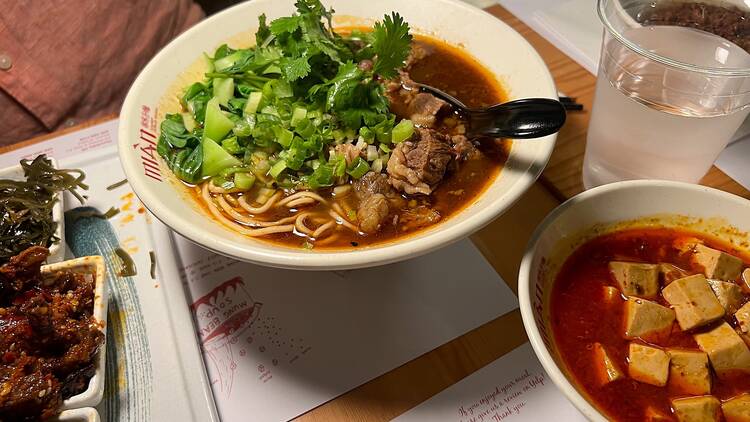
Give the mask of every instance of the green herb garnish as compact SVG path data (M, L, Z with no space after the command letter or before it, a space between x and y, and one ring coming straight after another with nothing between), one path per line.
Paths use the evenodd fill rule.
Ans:
M214 176L213 183L236 191L258 185L316 189L360 177L370 168L366 161L346 164L342 157L331 153L333 146L345 142L354 143L360 135L369 144L391 144L396 117L390 112L382 81L394 77L408 56L412 39L408 25L398 13L387 15L369 32L356 31L347 37L334 33L331 23L333 11L324 7L319 0L297 0L295 14L268 22L265 16L259 16L259 28L255 35L256 46L248 49L234 49L226 45L220 46L209 59L209 69L204 80L188 86L181 99L182 114L168 114L162 122L157 151L177 177L188 183L197 183ZM244 173L233 180L219 175L224 169L242 167ZM400 130L397 140L410 132Z

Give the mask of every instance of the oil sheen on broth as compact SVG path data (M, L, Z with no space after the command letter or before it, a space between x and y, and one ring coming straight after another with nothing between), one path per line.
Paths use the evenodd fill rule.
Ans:
M367 234L350 230L338 230L336 238L308 243L306 237L297 231L264 235L256 239L294 248L314 245L314 249L348 249L389 242L408 236L446 220L474 201L492 182L498 175L510 152L511 140L498 140L476 144L481 152L478 158L464 161L455 169L449 170L435 190L429 195L403 195L407 205L407 210L392 210L385 222L376 233ZM508 96L494 76L473 58L460 48L427 36L416 35L413 43L425 53L411 67L409 75L414 81L434 86L449 93L471 107L486 106L506 101ZM457 115L449 115L439 121L439 125L435 129L439 132L454 132L459 119ZM434 217L427 225L421 220L416 223L409 223L409 209L423 212L429 209ZM263 220L276 220L290 216L290 210L283 207L278 207L263 213ZM196 202L211 216L201 198L200 187L193 187L190 191ZM333 187L315 191L327 200L334 200ZM325 212L329 206L319 203L304 209L313 213ZM353 210L344 205L345 211L350 215L357 210L355 205ZM338 31L345 33L355 28L346 28ZM398 111L392 107L392 111L401 118Z

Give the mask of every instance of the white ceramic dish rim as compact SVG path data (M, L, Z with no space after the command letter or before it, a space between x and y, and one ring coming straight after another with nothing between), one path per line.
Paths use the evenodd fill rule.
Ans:
M732 194L716 189L688 183L657 180L630 180L603 185L583 192L569 199L552 211L534 231L524 253L519 271L518 284L519 303L524 326L532 346L543 367L555 384L566 396L589 420L606 422L607 418L591 404L568 379L556 363L544 342L534 316L532 294L530 290L532 265L538 245L545 231L564 213L581 202L615 191L643 186L672 188L713 195L724 201L734 202L747 207L747 200Z
M108 298L105 273L105 266L104 259L100 256L87 256L42 266L41 268L42 274L47 274L65 270L80 272L86 272L95 271L94 304L93 317L101 326L101 330L105 335L103 344L98 353L94 367L95 371L86 390L79 394L71 397L63 402L63 410L97 406L103 397L104 387L106 353L106 331Z
M64 192L59 192L55 194L55 203L52 209L52 221L57 224L54 234L59 240L48 248L50 252L48 257L47 262L52 263L64 260L65 248L64 223ZM14 180L24 180L24 174L23 169L20 164L0 169L0 179L7 178ZM53 168L59 168L57 160L48 156Z
M266 247L263 241L256 241L240 244L216 238L209 232L204 230L170 210L148 187L138 168L138 162L130 155L120 154L123 169L135 193L150 212L174 231L202 247L227 256L268 266L297 269L324 270L349 269L382 265L421 255L457 241L482 228L515 203L539 176L550 157L555 143L556 135L533 141L541 144L533 163L529 165L510 188L486 204L470 219L453 225L449 220L441 223L439 229L407 239L354 251L317 251L313 252L291 249L274 249ZM124 110L135 110L138 100L136 93L141 91L147 80L148 75L155 71L157 64L182 42L212 26L217 21L247 5L247 3L231 7L201 22L180 35L157 54L146 66L133 84L123 104L118 135L118 144L121 151L130 148L130 120L136 119L136 113L129 113ZM523 37L503 22L486 12L456 0L433 0L437 7L439 2L464 11L469 14L492 16L493 22L503 28L514 41L523 46L534 61L533 66L538 67L545 76L545 80L538 80L539 86L545 86L547 98L557 98L557 92L553 79L541 57Z

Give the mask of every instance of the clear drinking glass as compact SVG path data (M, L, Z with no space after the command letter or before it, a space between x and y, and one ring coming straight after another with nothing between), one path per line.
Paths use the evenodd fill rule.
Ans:
M732 42L711 33L689 27L649 23L648 16L660 7L689 3L672 1L598 0L598 12L605 28L603 38L595 97L588 133L583 169L583 181L586 188L627 179L664 179L697 182L704 176L750 111L750 54ZM738 1L732 6L746 12L748 7Z

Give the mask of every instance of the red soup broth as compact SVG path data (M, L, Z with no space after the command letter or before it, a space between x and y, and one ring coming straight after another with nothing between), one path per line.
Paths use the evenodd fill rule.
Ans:
M608 262L615 260L649 263L671 263L692 274L702 273L702 268L697 267L691 260L691 252L687 252L679 246L698 239L707 246L738 256L748 265L748 257L728 244L689 231L661 228L622 230L597 237L580 246L565 262L553 285L551 300L552 327L558 350L575 381L596 406L611 419L621 421L645 421L645 411L649 407L675 419L671 411L670 400L685 396L667 386L659 387L639 382L627 377L627 361L629 340L624 338L624 299L608 303L604 297L604 286L617 286L608 269ZM593 346L595 342L601 343L615 360L626 377L602 386L597 372ZM739 374L719 380L713 373L712 395L723 401L750 390L750 374ZM714 324L683 333L675 322L670 337L655 345L662 348L673 347L700 350L692 335L711 328ZM731 314L724 317L733 327L737 324ZM669 306L659 294L658 303Z

